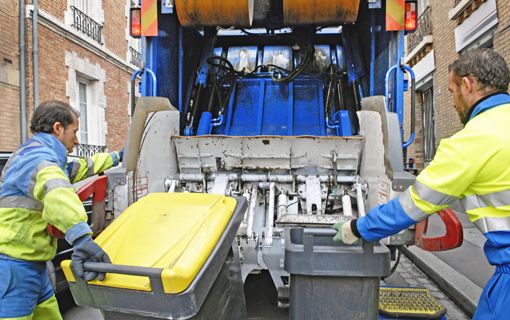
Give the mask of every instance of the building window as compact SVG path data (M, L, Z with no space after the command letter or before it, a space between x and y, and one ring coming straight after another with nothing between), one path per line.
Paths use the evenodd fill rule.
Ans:
M491 43L491 38L499 23L498 17L497 0L485 0L483 1L463 1L458 3L455 7L450 10L448 15L450 19L457 21L457 26L454 31L455 35L455 41L456 51L461 54L475 47L490 47Z
M422 93L423 97L423 122L424 144L424 158L425 162L430 162L433 158L435 154L436 149L435 144L435 118L434 114L433 91L433 86Z
M104 11L102 7L102 0L67 0L67 9L65 13L65 23L71 26L76 30L78 34L83 34L85 37L93 39L101 45L104 45L103 29L104 19Z
M420 17L423 13L429 6L429 0L418 0L418 17Z
M493 42L495 29L493 29L478 38L463 49L458 54L462 55L469 51L473 49L480 48L486 48L493 49L494 47Z
M103 0L68 0L68 10L70 7L74 7L102 25L104 22L104 12L102 4Z
M66 52L66 61L65 63L68 68L68 80L66 83L66 94L69 98L70 103L76 110L80 112L80 125L78 138L81 144L87 145L106 146L107 125L106 120L106 101L104 84L106 80L106 72L99 64L95 64L73 52Z
M89 95L88 91L90 91L88 87L88 81L80 78L77 82L78 91L78 95L77 100L79 105L80 119L80 124L79 128L80 134L80 144L88 144L88 124L87 120L88 104L89 99L86 97Z
M90 5L89 0L74 0L70 1L73 6L78 9L85 14L90 15Z

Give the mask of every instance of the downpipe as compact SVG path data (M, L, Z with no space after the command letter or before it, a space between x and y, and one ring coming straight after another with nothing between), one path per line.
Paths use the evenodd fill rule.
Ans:
M33 72L33 85L34 107L34 111L38 107L39 103L39 79L38 74L39 76L38 52L38 0L33 0L32 28L32 56L33 62L32 60Z
M26 54L25 31L25 0L19 0L19 48L20 54L19 58L20 100L20 132L21 144L25 143L27 139L28 132L27 127L27 117L26 94Z

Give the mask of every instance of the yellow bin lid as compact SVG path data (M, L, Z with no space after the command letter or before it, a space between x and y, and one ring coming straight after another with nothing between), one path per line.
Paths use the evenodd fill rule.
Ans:
M114 264L144 267L163 268L162 279L164 292L175 294L186 290L200 270L220 238L234 212L237 202L234 198L211 194L197 193L151 193L133 204L116 219L95 240L108 254ZM148 277L113 274L107 274L105 281L93 281L88 283L96 285L144 291L152 291ZM76 282L70 268L70 259L62 262L63 271L68 281Z

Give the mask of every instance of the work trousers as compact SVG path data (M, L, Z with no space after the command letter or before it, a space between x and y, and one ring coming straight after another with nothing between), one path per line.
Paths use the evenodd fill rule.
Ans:
M46 265L46 262L36 262L20 260L4 255L0 255L0 319L39 320L60 320L62 319L54 292L51 286Z
M494 274L488 282L483 291L481 296L475 313L472 320L505 320L510 318L510 265L498 265Z

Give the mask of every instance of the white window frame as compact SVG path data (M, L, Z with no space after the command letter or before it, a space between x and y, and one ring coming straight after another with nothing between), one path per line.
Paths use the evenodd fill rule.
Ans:
M72 0L68 1L70 3L70 7L72 5L84 13L90 16L91 11L91 1L89 0Z
M436 131L435 114L434 95L434 91L432 86L422 92L422 112L423 134L424 162L429 163L433 158L435 154L436 150Z
M497 3L496 0L488 0L483 3L467 18L459 25L454 29L456 52L460 53L465 49L469 50L470 48L478 46L483 46L483 44L477 44L477 41L484 38L487 34L491 34L497 26L499 22L498 17ZM451 20L457 18L454 14L450 13Z
M76 94L77 108L80 114L80 121L79 132L78 137L81 144L89 144L90 139L89 128L91 128L89 123L90 117L90 104L93 100L93 82L81 76L77 75L76 80ZM82 85L85 91L84 100L82 102Z
M106 71L98 64L94 64L86 59L82 58L75 52L66 52L65 64L68 68L68 79L66 83L66 94L70 100L70 104L78 111L80 111L79 96L79 82L87 84L87 112L86 119L88 144L106 146L107 125L106 120L106 101L104 85L106 80Z
M430 0L418 0L418 18L421 17L421 16L425 10L429 7L430 3Z

